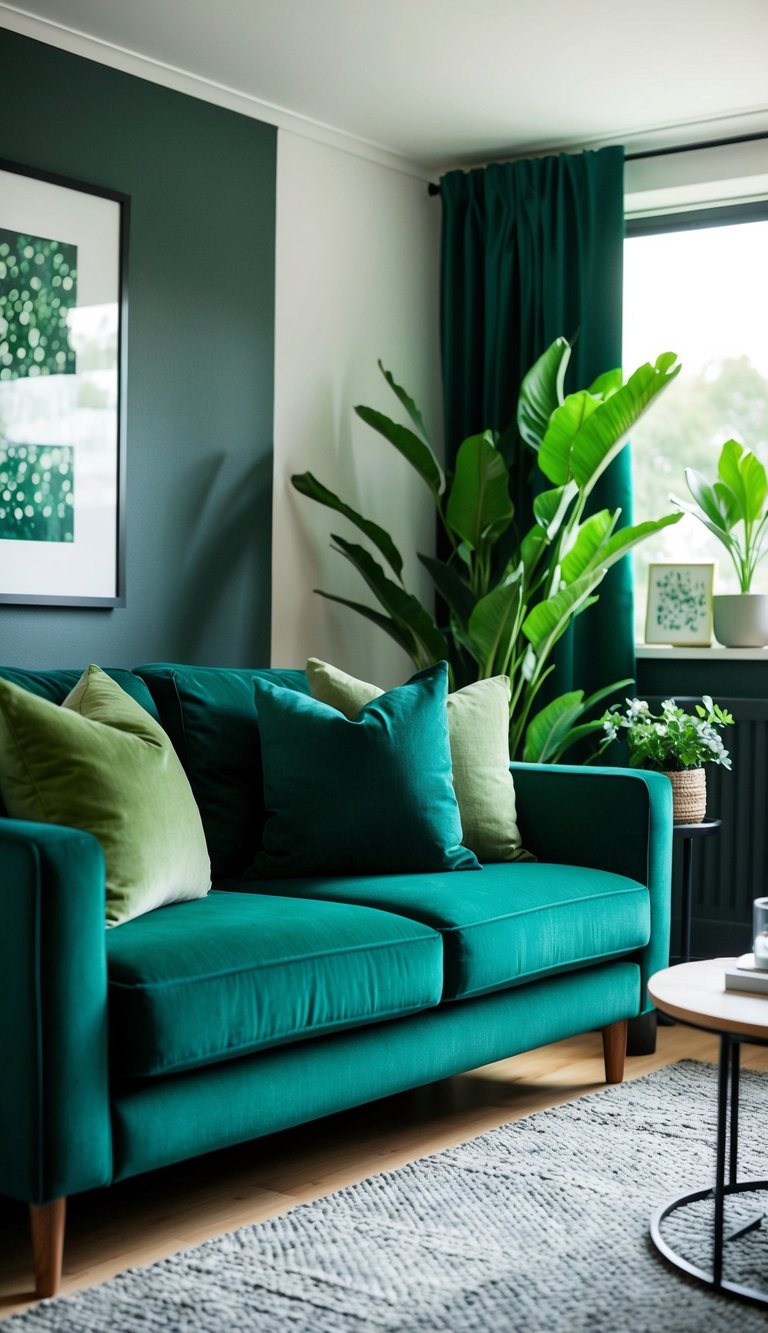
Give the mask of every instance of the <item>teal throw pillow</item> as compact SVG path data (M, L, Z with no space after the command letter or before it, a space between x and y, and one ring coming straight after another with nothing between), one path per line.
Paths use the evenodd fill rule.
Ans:
M461 845L461 823L453 786L446 704L448 676L445 662L420 671L407 683L366 704L352 721L327 704L264 680L253 680L261 730L266 818L261 849L250 873L258 878L423 872L482 868L473 853Z

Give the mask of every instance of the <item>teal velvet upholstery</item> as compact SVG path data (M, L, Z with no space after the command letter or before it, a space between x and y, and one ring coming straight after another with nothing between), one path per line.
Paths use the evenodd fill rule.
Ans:
M645 885L616 874L578 866L564 868L544 863L495 863L484 866L482 875L423 874L417 881L410 875L293 880L282 891L293 896L358 904L408 916L441 932L445 949L445 987L442 999L462 999L523 982L553 972L591 964L647 946L650 932L649 894ZM281 887L267 880L253 888L268 893L281 892Z
M0 978L0 1050L4 1062L0 1082L0 1193L37 1204L108 1183L112 1169L111 1119L108 1080L106 977L104 910L105 892L104 859L97 840L86 833L44 824L0 819Z
M257 878L339 874L481 870L475 854L461 844L462 827L453 784L447 708L448 667L442 661L363 706L352 720L328 705L263 679L253 682L261 724L266 816L261 850L255 858L252 874Z
M426 927L388 912L333 902L293 901L261 895L216 892L209 897L149 913L107 933L109 1005L114 1072L126 1076L158 1076L241 1056L264 1048L307 1039L337 1029L404 1015L439 1003L444 979L440 935Z
M647 981L657 971L668 966L671 913L671 885L673 842L672 793L670 781L662 774L641 770L513 763L511 767L515 781L521 825L525 828L526 846L538 857L554 863L578 864L623 874L648 886L651 938L640 954L640 1014L654 1009L647 994Z
M0 666L0 677L50 701L60 704L78 682L88 662L85 658L79 668L44 671L31 671ZM127 693L145 708L155 720L159 720L158 711L148 687L134 672L120 668L103 667L104 671Z
M361 1028L297 1045L272 1049L244 1059L214 1065L166 1080L146 1080L117 1090L114 1099L115 1179L120 1179L326 1115L470 1069L623 1019L637 1004L639 973L636 962L618 961L453 1005L440 1007L382 1025Z
M309 688L305 673L297 670L256 670L195 667L170 664L148 664L135 669L154 699L163 725L180 757L200 810L210 855L213 879L240 874L250 865L258 849L265 819L260 737L253 681L262 678L309 695Z
M162 665L109 673L161 722L177 748L199 804L219 887L235 882L249 892L213 893L205 900L165 907L105 933L103 856L96 839L75 830L0 817L0 973L4 984L0 1001L0 1194L40 1204L273 1131L636 1015L648 1006L645 981L668 960L672 831L670 784L663 776L636 771L513 764L520 827L539 864L490 865L472 874L368 876L333 892L303 889L298 881L240 882L259 848L264 812L255 676L309 694L304 672L232 670ZM77 681L79 669L42 673L0 668L1 675L59 703Z

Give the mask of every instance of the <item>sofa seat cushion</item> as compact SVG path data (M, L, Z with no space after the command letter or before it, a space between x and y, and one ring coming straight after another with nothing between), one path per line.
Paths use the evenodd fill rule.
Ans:
M292 900L277 896L214 892L206 899L164 907L107 933L111 1060L116 1075L147 1077L185 1070L340 1029L408 1014L438 1004L442 991L442 943L438 933L418 921L374 908L330 901Z
M445 951L445 999L464 999L555 972L596 963L646 946L650 937L650 906L648 888L636 881L612 873L580 867L547 863L487 863L481 875L433 874L292 880L289 889L294 898L301 896L364 905L410 917L442 933ZM275 880L241 884L243 891L282 892Z

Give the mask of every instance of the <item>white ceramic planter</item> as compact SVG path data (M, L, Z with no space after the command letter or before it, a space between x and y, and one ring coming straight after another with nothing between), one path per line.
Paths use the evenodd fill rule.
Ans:
M760 647L768 645L768 594L762 593L740 593L713 596L713 616L714 634L719 643L728 647Z

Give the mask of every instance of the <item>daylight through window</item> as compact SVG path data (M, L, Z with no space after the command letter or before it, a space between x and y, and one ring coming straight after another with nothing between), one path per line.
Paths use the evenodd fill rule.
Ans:
M731 437L754 451L768 468L768 219L628 236L625 246L624 310L624 365L626 374L666 350L676 351L684 367L680 375L632 432L632 457L635 523L672 511L670 492L690 500L683 471L693 466L714 482L720 448ZM649 562L715 561L715 592L738 592L736 575L721 545L695 519L686 515L680 523L637 548L635 555L636 641L643 643ZM768 591L768 559L758 569L752 591Z

